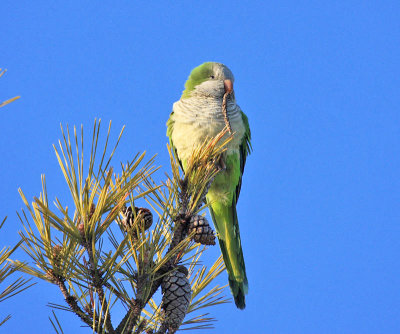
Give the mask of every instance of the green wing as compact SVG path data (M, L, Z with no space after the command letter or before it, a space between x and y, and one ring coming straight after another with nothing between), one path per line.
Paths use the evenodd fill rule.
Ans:
M169 139L171 148L175 149L172 142L172 135L174 127L174 123L175 123L173 119L174 112L171 112L170 116L166 124L167 128L167 130L166 134Z
M172 135L174 128L174 123L175 123L173 118L174 112L171 112L170 116L166 124L167 126L167 130L166 134L169 139L171 149L176 158L179 163L182 170L183 170L183 167L182 162L179 158L178 153L175 146L174 145L172 139Z
M222 172L217 175L208 193L207 198L211 215L216 229L221 250L226 268L228 273L229 285L237 307L241 309L245 309L245 295L248 289L248 282L246 274L245 263L241 244L239 226L236 209L236 204L240 193L242 177L247 156L251 152L252 148L250 143L251 137L248 120L245 114L241 112L242 118L245 129L245 133L239 149L239 157L235 154L227 157L227 171ZM216 191L217 187L224 187L225 184L227 190L232 194L231 202L220 201L218 198L220 191Z
M241 144L239 149L240 151L240 175L238 184L236 188L236 203L237 203L239 196L241 188L242 181L242 177L247 157L250 153L252 151L251 140L251 133L247 116L241 111L242 118L245 128L245 133Z

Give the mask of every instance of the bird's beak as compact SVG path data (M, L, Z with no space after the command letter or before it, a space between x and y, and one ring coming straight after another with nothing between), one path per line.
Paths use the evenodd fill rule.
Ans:
M224 80L224 83L225 93L229 93L228 94L232 93L233 89L233 84L231 80L227 79L228 80Z

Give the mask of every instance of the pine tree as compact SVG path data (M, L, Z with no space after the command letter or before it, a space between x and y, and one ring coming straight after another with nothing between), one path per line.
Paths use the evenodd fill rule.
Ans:
M25 273L58 286L65 300L66 305L50 304L54 309L71 311L95 333L174 333L179 329L212 328L213 319L200 311L211 306L228 302L222 294L225 287L218 286L210 287L213 280L225 270L223 260L220 256L210 268L200 264L200 259L207 246L215 244L213 231L202 213L206 206L205 198L209 185L219 171L217 161L226 144L222 139L226 131L195 149L187 164L186 173L182 174L174 154L168 146L173 174L160 184L156 183L153 176L157 169L154 156L146 162L144 153L139 155L116 170L112 167L113 157L123 132L123 128L114 147L108 156L108 147L111 125L110 121L104 147L100 149L100 121L95 121L93 131L89 162L85 166L83 152L83 126L79 134L75 126L72 136L68 127L62 129L62 139L54 150L72 197L73 206L69 208L56 196L53 206L49 204L45 176L42 174L42 192L29 203L21 189L20 194L26 207L19 216L23 226L21 247L29 256L32 263L24 266L18 261L12 261ZM125 307L127 314L117 323L113 317L113 309L119 305ZM56 332L62 333L61 325L53 311L54 317L51 321ZM162 292L161 298L157 298L157 290Z

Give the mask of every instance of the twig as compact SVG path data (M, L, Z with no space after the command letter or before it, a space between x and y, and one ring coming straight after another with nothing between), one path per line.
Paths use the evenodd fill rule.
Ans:
M70 295L67 288L65 284L65 279L58 275L55 275L51 270L48 274L52 279L58 286L62 293L65 299L65 300L75 314L80 317L82 321L92 328L93 324L93 322L90 316L85 313L80 307L77 302L75 297ZM95 321L95 325L97 328L98 324L98 322L96 319Z
M228 130L230 134L232 134L232 130L231 126L227 113L227 97L232 93L228 92L225 92L223 97L222 106L222 111L224 118L225 123Z
M139 304L136 300L133 300L133 304L126 314L117 327L115 331L118 334L127 333L131 333L138 320L139 317L144 306L144 305Z
M108 303L104 293L102 275L100 271L96 267L94 261L94 257L92 249L89 243L85 241L83 244L87 252L89 259L89 271L91 275L92 284L95 289L96 293L97 293L102 304L107 306ZM107 331L111 334L116 334L112 325L110 312L107 312L107 307L102 308L103 315L105 318L105 327Z

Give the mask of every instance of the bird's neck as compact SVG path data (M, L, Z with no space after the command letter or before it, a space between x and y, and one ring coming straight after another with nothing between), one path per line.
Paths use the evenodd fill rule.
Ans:
M214 96L199 96L195 95L188 98L182 98L178 101L174 103L173 110L175 114L180 120L190 122L196 121L197 122L207 122L211 120L219 122L224 122L224 117L222 111L222 98L218 98ZM234 120L240 116L240 110L233 95L232 97L227 99L227 113L230 120Z

